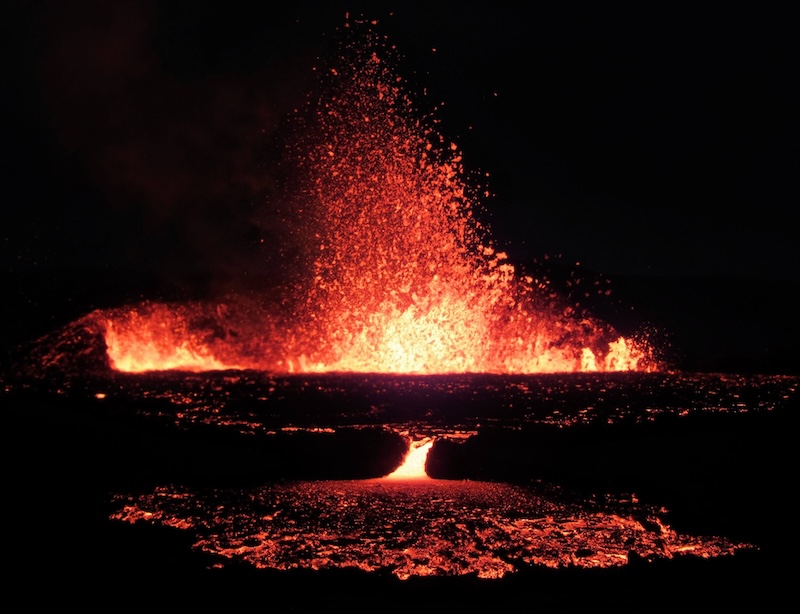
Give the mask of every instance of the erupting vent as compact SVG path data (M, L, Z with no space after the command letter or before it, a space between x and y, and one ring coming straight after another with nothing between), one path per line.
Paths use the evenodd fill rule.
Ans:
M365 41L344 44L336 65L321 71L320 90L292 117L290 142L283 160L286 191L292 204L284 219L300 275L266 305L247 304L233 296L216 302L188 304L148 303L90 314L90 319L104 337L111 366L121 371L251 369L288 373L312 372L433 373L542 373L588 371L652 371L658 368L646 340L626 337L562 300L547 283L519 273L493 245L478 217L477 189L467 181L460 150L434 130L435 121L424 121L393 69L394 49L372 32Z

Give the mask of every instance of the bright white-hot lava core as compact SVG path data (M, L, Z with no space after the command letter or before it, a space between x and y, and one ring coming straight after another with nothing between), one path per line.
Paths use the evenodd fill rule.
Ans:
M122 371L252 369L280 372L463 373L531 373L656 370L657 366L646 342L629 338L558 299L546 283L518 273L505 254L495 249L477 215L477 189L466 180L459 149L434 130L435 121L423 121L392 67L392 47L372 33L367 43L344 44L337 65L321 71L320 92L292 117L294 138L286 149L287 187L293 204L285 222L295 244L298 274L275 307L241 303L237 298L197 303L148 303L90 314L102 330L111 366Z
M426 437L421 439L411 441L409 447L409 451L402 463L397 469L382 479L389 480L415 480L430 479L427 474L426 469L427 456L434 443L433 437Z

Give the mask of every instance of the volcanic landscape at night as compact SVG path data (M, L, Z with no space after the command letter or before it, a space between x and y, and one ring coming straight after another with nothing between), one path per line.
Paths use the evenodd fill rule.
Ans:
M353 40L344 42L341 57L323 72L320 94L290 120L292 133L286 146L287 190L292 213L285 222L292 244L284 249L296 258L285 266L299 273L261 301L231 297L212 303L135 305L93 314L80 325L103 336L111 366L123 371L252 369L272 372L465 373L525 373L654 370L659 364L646 338L627 338L559 295L547 280L521 275L493 245L474 212L479 202L465 174L457 147L423 122L393 69L393 48L376 34L359 32L369 24L354 22ZM608 290L601 285L586 290L598 294Z
M560 234L530 233L542 246L511 244L508 219L493 217L508 234L496 234L491 210L519 157L548 167L532 145L510 147L507 169L478 171L462 141L492 151L503 132L448 134L458 124L457 99L432 104L427 87L392 35L428 30L400 8L379 20L344 10L317 55L297 54L297 65L273 48L269 70L295 76L270 83L273 107L191 123L199 109L243 108L258 98L230 84L252 78L258 69L232 59L245 37L239 30L221 64L190 63L192 41L215 22L210 12L154 2L141 9L95 9L96 22L80 22L85 48L67 26L73 13L25 13L43 34L34 38L47 119L69 151L56 154L83 171L51 173L74 187L98 174L89 188L63 192L75 201L74 242L87 229L80 267L60 262L47 277L48 249L9 235L8 287L18 322L4 333L2 395L12 447L9 508L17 519L10 546L16 576L58 590L59 601L89 603L108 593L125 603L163 599L224 607L273 598L295 609L382 599L404 609L422 604L559 607L603 605L773 605L785 598L795 538L791 536L793 446L800 381L791 306L798 281L779 269L745 282L625 271L618 255L638 238L607 232L593 263L621 267L616 275L550 253ZM589 200L596 216L604 196L554 188L532 170L514 178L542 198ZM110 104L96 119L110 130L90 133L81 95L117 102L136 90L130 105ZM272 32L324 22L323 12L276 12ZM184 100L170 146L156 152L171 101ZM108 220L76 214L104 197L109 201ZM448 59L448 35L427 53ZM493 24L504 12L468 6ZM592 240L563 245L590 257ZM112 265L126 244L130 267ZM131 235L95 231L129 224ZM215 163L198 162L210 142ZM107 50L99 61L91 42ZM30 200L48 189L30 187Z

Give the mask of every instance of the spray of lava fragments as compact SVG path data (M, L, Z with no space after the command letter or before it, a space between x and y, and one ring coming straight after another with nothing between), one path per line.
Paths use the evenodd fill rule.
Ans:
M300 273L272 306L235 299L197 303L147 303L91 313L87 320L101 329L111 366L121 371L254 369L286 373L319 372L407 373L526 373L656 370L647 342L628 338L559 300L545 282L518 273L505 254L494 248L477 214L477 190L467 181L459 149L437 133L435 121L424 122L392 68L393 47L372 34L368 44L345 44L337 65L321 71L321 95L312 96L292 119L294 138L286 149L285 168L290 169L292 204L286 232L299 248L294 251Z

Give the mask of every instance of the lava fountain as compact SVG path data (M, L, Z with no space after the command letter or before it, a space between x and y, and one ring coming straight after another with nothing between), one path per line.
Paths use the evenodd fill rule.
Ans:
M146 303L90 313L80 324L104 341L110 366L120 371L254 369L281 373L338 372L431 374L452 373L541 373L591 371L651 371L659 369L647 340L628 338L565 301L544 281L518 273L505 253L495 248L479 215L479 187L468 180L458 146L439 134L433 117L422 117L395 71L395 48L370 29L365 40L356 36L343 42L335 62L320 71L319 88L288 121L290 138L282 162L289 212L285 219L294 268L301 271L270 304L235 297L196 303Z

